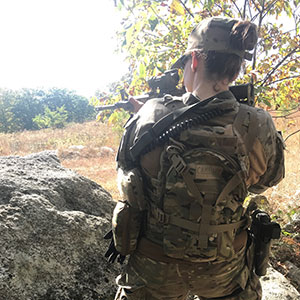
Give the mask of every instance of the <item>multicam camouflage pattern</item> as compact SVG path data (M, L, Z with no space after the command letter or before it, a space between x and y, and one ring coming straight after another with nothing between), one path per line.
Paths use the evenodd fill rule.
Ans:
M125 256L132 253L136 248L139 234L141 229L144 213L137 209L132 207L126 202L118 201L116 205L113 213L112 224L112 228L115 246L118 252Z
M261 299L261 287L258 278L251 272L246 259L245 246L227 262L219 263L211 263L173 264L155 261L136 252L130 257L128 264L123 272L117 279L117 283L120 287L114 300L166 300L182 300L187 299L188 295L197 295L201 300L210 299L217 299L221 297L226 300L254 300Z
M241 220L244 214L243 201L246 195L246 188L243 178L216 203L218 197L231 178L241 170L240 165L221 150L219 145L224 145L224 140L230 140L230 146L228 145L226 151L233 153L237 150L238 139L233 135L225 134L221 127L217 129L212 126L201 126L196 129L189 131L189 140L184 132L176 142L176 149L181 141L181 157L187 165L197 188L196 193L191 191L184 178L176 172L172 164L165 173L166 175L164 196L162 201L164 213L172 217L177 217L199 224L199 231L202 225L201 220L207 217L207 230L209 230L209 225L229 224L237 222ZM213 231L209 234L205 234L203 243L199 237L200 231L196 232L183 228L177 224L171 224L165 221L163 232L163 246L166 255L186 260L203 262L228 259L234 255L233 243L235 236L238 232L237 228L218 233ZM172 141L166 151L166 157L172 146ZM202 196L198 196L201 191ZM210 148L207 147L209 142Z
M186 299L188 293L197 294L203 299L214 299L218 297L229 300L261 300L261 292L258 278L253 274L252 259L245 259L246 253L233 251L232 244L236 244L236 233L232 232L219 234L218 242L219 248L216 253L215 235L208 237L207 257L222 257L224 261L198 262L189 262L187 257L190 250L194 256L197 248L192 242L197 243L196 236L192 237L187 229L186 236L191 239L187 244L182 234L185 230L177 226L168 227L167 223L157 221L149 208L146 226L143 227L143 236L163 249L161 257L154 258L150 255L143 255L138 249L131 255L127 266L117 282L120 287L116 299ZM214 144L230 155L232 146L236 144L236 151L233 156L239 161L244 172L247 189L255 193L260 193L279 182L284 176L283 142L276 130L269 114L261 109L252 108L256 116L257 124L257 131L251 148L248 155L243 155L242 146L234 134L233 124L240 106L230 92L224 92L221 96L203 104L209 108L216 101L224 101L235 108L232 112L207 122L206 126L199 128L188 130L181 134L179 142L183 144L188 141L198 146L199 141L197 134L204 144L200 147L208 147L207 143ZM143 176L144 188L149 207L159 207L163 214L180 214L191 220L196 220L201 214L202 207L199 202L190 191L186 187L183 181L177 180L172 172L167 175L170 165L166 156L165 147L158 147L141 157L140 164ZM174 101L170 101L170 105L163 100L157 100L159 108L155 113L156 100L146 103L140 112L133 119L125 134L118 160L118 167L125 169L129 166L128 158L129 149L142 133L148 130L164 113L168 113ZM193 168L192 155L201 155L191 152L184 158L189 161L196 176L197 185L206 189L202 194L211 194L214 199L227 180L216 161L205 158L205 162ZM225 197L211 212L211 223L234 222L239 220L244 212L241 205L244 198L244 190L238 185L233 192ZM175 262L163 262L173 253L179 253L178 249L183 249L185 254ZM175 248L172 240L166 242L164 233L169 230L168 236L173 236L177 243ZM189 103L189 97L183 97L181 104L176 102L176 107ZM242 126L248 129L249 121L246 117ZM220 139L209 138L212 132L219 135ZM232 139L220 138L230 135ZM233 292L238 294L229 295ZM164 110L163 106L168 107Z
M284 178L284 149L285 147L283 139L280 133L276 129L270 114L261 109L257 109L257 115L259 127L257 134L257 138L251 152L249 154L250 164L250 168L247 183L249 187L249 191L258 194L263 192L268 188L278 184Z

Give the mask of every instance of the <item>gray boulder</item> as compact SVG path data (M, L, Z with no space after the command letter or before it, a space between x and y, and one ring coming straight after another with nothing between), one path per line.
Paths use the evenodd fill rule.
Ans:
M113 204L110 194L97 184L61 166L55 152L48 151L24 157L0 157L0 300L51 300L112 299L115 292L115 276L119 271L117 265L110 265L103 256L108 243L103 241L103 234L110 229L110 222Z
M97 184L61 166L55 152L46 151L24 157L11 156L7 157L0 157L0 300L112 300L116 290L115 279L120 270L117 264L110 265L103 256L109 243L103 241L103 236L110 228L111 215L114 204L109 193ZM261 278L263 289L263 300L300 300L299 294L284 276L269 267L267 275Z
M263 277L260 279L262 285L263 291L263 296L262 300L300 300L300 295L297 291L295 287L291 285L291 283L280 273L274 269L272 268L268 268L267 270L267 274Z

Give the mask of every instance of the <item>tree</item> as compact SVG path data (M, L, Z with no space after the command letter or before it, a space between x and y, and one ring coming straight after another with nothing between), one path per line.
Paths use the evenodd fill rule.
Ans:
M96 114L93 107L86 98L75 94L74 92L63 89L52 88L48 90L36 89L23 89L16 91L1 89L0 92L0 132L10 132L26 130L33 130L48 127L59 126L53 121L59 119L61 120L59 127L61 126L66 122L82 122L95 118ZM50 114L52 116L51 123L49 120Z
M254 51L254 60L245 66L244 72L237 81L242 82L252 82L256 87L257 101L273 107L293 108L299 105L300 83L300 29L299 22L300 0L287 1L283 0L194 0L151 1L145 0L130 1L122 0L115 2L119 9L125 13L122 23L122 28L118 34L121 50L127 52L127 59L130 63L130 70L133 78L129 89L137 94L144 90L147 77L155 76L168 69L185 50L187 43L187 39L193 27L203 19L212 16L224 16L247 19L257 24L261 39ZM293 27L288 29L282 24L290 20Z
M33 120L36 115L43 112L44 108L42 101L44 96L44 91L41 90L27 89L24 88L15 93L15 100L11 104L11 111L13 115L12 120L14 131L29 130L37 129Z
M13 131L17 129L13 121L13 112L11 111L12 107L12 103L14 103L15 99L15 94L13 91L9 90L5 90L1 89L0 92L0 132L4 132L5 133Z
M44 113L43 115L39 114L33 118L33 122L36 124L39 129L50 128L63 128L66 124L66 122L68 118L68 114L64 106L59 107L56 108L56 110L52 110L48 107L45 107Z
M45 92L45 95L43 101L44 106L49 108L50 110L54 111L58 108L63 106L68 113L67 122L83 122L88 119L91 119L95 117L95 112L93 106L89 105L88 100L84 97L77 95L72 91L64 89L53 88Z

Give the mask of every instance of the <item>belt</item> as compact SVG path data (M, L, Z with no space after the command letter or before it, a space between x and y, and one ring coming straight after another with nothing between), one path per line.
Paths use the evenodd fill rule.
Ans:
M195 262L178 259L167 256L164 254L163 247L149 240L144 237L142 237L139 242L136 251L140 254L156 261L165 262L165 263L188 264L194 264ZM248 235L246 230L244 230L236 236L234 241L233 243L233 247L236 253L240 251L244 247L245 247L247 243L247 239Z

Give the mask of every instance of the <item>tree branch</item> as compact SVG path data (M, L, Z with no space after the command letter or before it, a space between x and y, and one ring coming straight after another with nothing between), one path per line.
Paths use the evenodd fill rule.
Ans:
M207 10L209 13L210 17L213 17L212 11L208 9ZM203 6L201 7L205 7L204 3L201 1L200 0L200 4Z
M229 16L227 17L232 18L232 15L231 15L225 11L224 12L223 11L224 15ZM215 5L222 10L224 8L222 6L216 3Z
M262 17L265 1L263 0L262 9L263 10L259 10L258 6L257 8L259 12L259 17L258 28L258 32L259 34L262 26L263 16ZM255 70L256 67L257 53L258 46L257 43L254 49L253 57L252 70ZM251 80L252 85L254 83L254 79L252 75ZM256 6L254 2L254 0L252 0L255 6Z
M246 12L248 8L250 20L253 20L253 13L251 9L250 2L250 0L244 0L247 2L247 6L245 12Z
M297 49L300 48L300 46L299 46L295 48L282 59L273 69L269 72L268 73L261 84L259 85L262 86L263 86L273 73L283 64L286 59L287 59L292 55L297 52Z
M243 15L240 9L237 5L235 1L233 0L232 1L238 12L241 18L243 19Z
M244 1L243 9L243 13L242 18L245 19L246 15L246 10L248 2L247 0Z
M160 19L170 32L174 32L173 31L171 27L170 29L168 25L162 17L160 17L153 7L150 5L150 9L151 9L158 19ZM182 46L186 46L185 45L181 40L179 41Z
M186 6L184 2L181 0L179 0L182 5L184 8L193 19L194 17L194 16L191 12Z
M268 7L264 10L266 11L263 16L263 18L268 14L270 10L273 6L275 4L277 4L275 3L281 0L276 0L274 1L268 5Z
M300 129L287 136L284 140L284 142L286 142L288 138L299 132L300 132Z
M297 105L297 106L290 109L281 109L283 110L278 109L268 110L268 112L281 112L285 113L288 112L288 114L287 115L279 116L280 117L286 117L296 113L299 112L300 108L300 104ZM277 118L275 115L273 118Z
M266 86L268 86L272 84L286 80L300 77L300 74L292 76L291 76L280 79L267 83Z
M254 5L258 12L261 13L261 11L257 5L256 4L254 0L251 0L251 1Z

